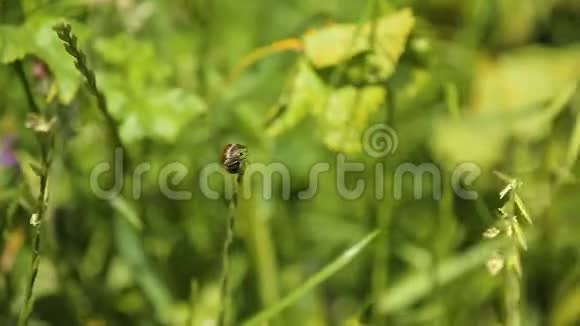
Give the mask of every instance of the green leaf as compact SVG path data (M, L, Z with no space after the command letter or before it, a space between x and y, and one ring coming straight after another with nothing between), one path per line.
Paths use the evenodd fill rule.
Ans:
M325 85L310 65L306 61L302 60L298 64L297 72L292 82L288 103L284 113L281 117L275 120L267 130L268 135L273 136L277 136L294 127L308 115L311 110L320 110L325 102L328 91Z
M356 54L361 53L370 49L370 45L368 35L368 30L365 34L362 29L368 29L368 27L363 27L357 30L357 25L351 24L340 24L307 33L304 37L304 49L306 55L315 67L320 68L330 67L351 58Z
M339 24L324 28L308 33L304 37L305 54L315 67L322 68L333 66L364 52L369 51L373 54L370 63L381 71L380 78L386 78L391 75L400 57L404 51L407 39L414 25L415 20L410 9L403 9L392 14L381 17L375 21L360 25L350 24Z
M531 142L543 139L549 135L552 127L552 122L561 111L574 93L575 84L566 84L552 96L546 99L551 101L544 105L527 103L528 107L516 107L508 105L503 111L494 111L490 109L467 116L460 120L452 118L446 115L435 121L434 132L431 142L431 146L440 160L451 166L468 161L478 163L482 169L489 169L503 158L505 146L512 136L524 142ZM515 101L524 104L524 99Z
M472 103L473 110L477 112L484 111L490 111L501 112L526 109L530 106L552 99L564 89L568 88L570 84L575 83L580 79L580 46L576 45L565 48L551 48L529 47L507 53L496 59L490 60L482 59L475 73L477 77L474 84Z
M13 62L24 57L24 56L30 52L30 49L35 48L31 38L27 37L23 27L7 26L0 26L0 63L4 64Z
M437 158L449 167L454 167L463 162L473 162L477 164L484 170L492 168L502 157L504 149L507 143L509 134L509 128L504 118L486 115L481 115L471 116L458 120L446 115L439 119L434 121L433 134L430 140L432 148Z
M19 26L0 26L0 63L10 63L23 58L28 55L35 55L45 62L49 67L55 78L55 81L58 87L58 95L61 102L67 104L71 102L80 85L81 77L74 67L73 61L67 53L57 36L52 29L53 25L65 21L61 18L48 17L38 16L34 16Z
M121 106L118 115L122 117L122 123L120 129L121 137L125 142L130 143L140 140L145 137L149 137L166 142L171 143L175 142L181 131L196 117L206 110L205 102L201 98L194 94L189 94L181 89L170 89L165 91L157 90L152 90L148 98L140 101L132 102L126 102Z
M376 40L373 49L376 54L376 66L380 69L382 78L387 78L394 72L396 64L404 51L407 40L415 22L413 14L410 9L403 9L393 14L379 19L376 25ZM369 31L370 34L370 26Z
M120 132L122 140L128 144L147 138L168 143L174 143L187 125L196 117L206 110L206 102L196 94L174 86L174 82L167 80L171 73L171 65L161 58L155 47L153 42L134 38L121 33L111 38L102 38L95 42L95 47L101 58L108 63L110 69L99 72L99 84L106 95L111 113L117 120L121 121Z
M533 141L538 140L549 135L552 127L552 122L557 115L562 111L575 93L576 85L576 81L571 84L565 85L562 89L558 90L550 100L549 104L532 114L521 115L515 120L512 128L515 136L522 140Z
M362 150L360 141L372 115L377 112L380 107L385 101L386 92L384 88L377 86L368 86L361 88L350 86L329 90L309 64L302 61L299 65L297 74L293 82L292 92L286 110L282 116L273 122L267 131L269 135L276 136L293 127L309 115L315 118L318 125L318 135L326 146L332 150L350 153L358 153Z
M327 147L335 151L350 153L358 153L362 151L361 142L362 136L372 114L377 112L379 108L384 102L386 93L384 88L376 86L370 86L359 89L351 86L347 86L333 91L330 95L325 110L318 113L319 122L322 127L322 137L323 141Z
M182 89L169 89L169 90L152 97L149 103L151 110L147 126L151 135L167 142L174 142L181 131L192 119L206 110L205 102L195 94L187 93Z
M266 309L243 323L244 326L261 325L281 312L281 311L295 303L308 292L310 291L335 274L359 255L362 251L380 232L379 230L375 230L366 236L352 247L348 249L340 256L317 273L304 282L303 285L293 291L275 305Z

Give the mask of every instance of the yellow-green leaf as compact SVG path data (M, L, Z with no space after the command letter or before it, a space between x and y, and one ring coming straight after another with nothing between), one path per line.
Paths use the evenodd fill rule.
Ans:
M328 91L325 85L312 68L307 62L301 61L298 65L298 70L292 82L291 92L287 106L283 115L274 121L271 126L267 129L267 133L271 136L276 136L292 128L308 115L310 110L314 111L319 110L324 104Z
M377 111L384 102L386 93L383 87L371 86L359 89L351 86L346 87L334 90L329 97L327 104L323 112L318 113L319 122L322 127L322 138L324 143L332 150L350 153L359 153L361 150L361 141L363 132L368 125L371 115Z
M415 22L414 17L410 9L403 9L392 14L384 16L373 22L369 22L361 25L351 24L338 24L308 33L304 37L304 44L305 54L315 67L322 68L333 66L351 58L358 54L369 51L373 54L369 63L380 70L380 77L385 78L392 74L398 60L404 51L406 42ZM372 28L376 28L373 34ZM374 41L370 38L374 37Z

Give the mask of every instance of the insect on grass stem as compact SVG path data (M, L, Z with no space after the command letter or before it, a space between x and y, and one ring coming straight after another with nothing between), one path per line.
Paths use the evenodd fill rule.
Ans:
M245 161L247 157L247 148L240 144L227 144L222 153L221 162L227 172L234 175L235 179L232 195L229 204L229 214L226 225L226 236L224 242L222 254L222 275L220 285L220 310L218 318L218 326L222 326L227 324L227 314L229 302L229 286L230 252L235 234L235 229L236 215L238 208L238 198L239 191L242 187L243 178L245 167Z

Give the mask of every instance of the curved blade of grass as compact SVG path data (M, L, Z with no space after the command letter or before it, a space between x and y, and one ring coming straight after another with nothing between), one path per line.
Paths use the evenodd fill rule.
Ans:
M460 255L451 258L445 261L437 269L427 271L417 272L385 292L382 296L378 298L378 312L382 314L387 314L391 312L405 308L427 295L437 286L443 286L472 270L482 265L498 250L505 245L506 240L499 240L485 242L475 247Z
M266 309L243 323L244 326L259 325L275 316L283 310L297 301L309 291L313 289L329 278L353 260L357 255L361 253L364 248L380 233L380 230L375 230L366 236L357 243L348 249L340 256L317 273L304 282L304 284L289 294L276 304Z
M130 203L125 199L121 196L117 196L110 201L111 206L118 212L120 216L126 219L134 228L138 230L142 230L143 226L141 220L138 215L134 207L132 207Z
M576 116L576 120L573 132L571 136L566 159L566 165L569 171L573 167L579 155L580 151L580 111Z
M516 193L514 195L514 199L517 206L522 215L527 221L529 224L533 224L531 217L528 212L523 201L520 196Z

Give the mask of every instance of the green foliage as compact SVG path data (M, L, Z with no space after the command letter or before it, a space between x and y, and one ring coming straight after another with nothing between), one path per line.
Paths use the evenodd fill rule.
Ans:
M51 28L56 24L62 22L62 18L56 18L37 16L28 20L20 26L0 26L0 63L6 64L22 59L28 55L36 56L45 62L50 68L55 77L58 89L59 99L65 104L70 103L78 90L80 83L80 76L71 61L63 60L67 55L58 38Z
M203 325L215 323L224 310L224 325L458 325L577 325L580 321L579 155L580 149L580 7L576 1L479 0L257 1L184 0L180 1L21 1L0 1L0 325ZM278 163L288 168L290 180L275 174L269 186L258 175L243 177L250 190L235 201L227 198L229 175L223 170L211 175L206 185L221 198L211 199L199 178L219 161L222 148L230 143L248 146L247 165ZM384 158L366 154L366 132L381 122L392 128L398 146ZM304 191L314 185L310 175L317 163L326 163L329 169L318 174L316 195L306 200ZM339 177L338 155L365 168ZM475 164L480 172L472 181L456 169L464 163ZM355 189L362 181L367 185L359 197L346 199L343 191ZM98 197L98 189L110 189L120 186L113 198ZM477 200L465 199L457 187L477 192ZM167 194L188 191L192 196L178 200ZM188 173L173 172L167 167L184 168ZM112 168L95 177L104 166ZM412 168L401 176L401 167Z
M101 39L95 44L96 50L102 57L103 61L111 66L111 70L105 72L101 75L104 92L108 95L109 103L112 113L121 121L120 130L122 139L129 144L142 140L146 137L170 143L175 142L183 129L194 119L206 111L206 105L200 97L179 87L171 87L169 79L171 67L158 57L151 42L139 41L132 38L127 35L119 35L109 39ZM141 96L148 93L150 96Z

